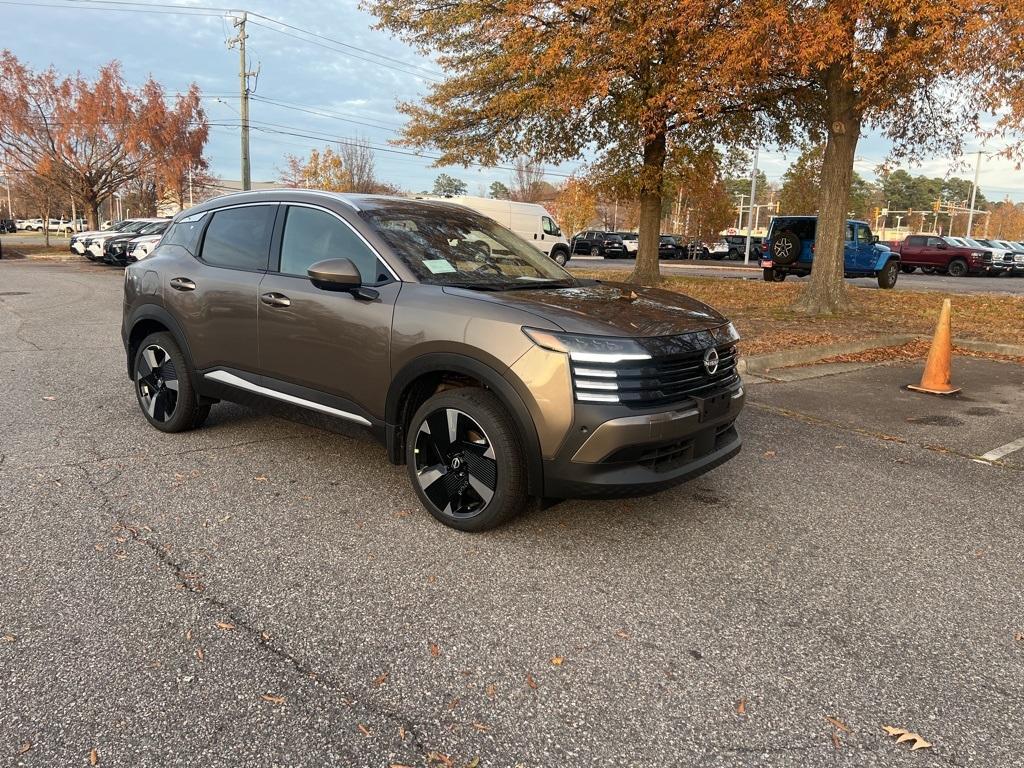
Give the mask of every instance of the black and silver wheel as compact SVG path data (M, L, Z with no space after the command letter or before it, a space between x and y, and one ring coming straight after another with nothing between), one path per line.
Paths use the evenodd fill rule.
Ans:
M209 413L210 405L201 403L193 387L188 364L171 334L162 332L149 335L143 340L136 350L133 367L133 379L138 402L148 422L161 431L170 432L186 431L200 426Z
M595 246L590 248L589 255L592 257L596 257L600 255L600 251L598 247Z
M552 251L551 258L560 266L565 266L569 259L568 253L562 249L559 248Z
M900 273L900 266L898 262L894 260L889 260L879 272L877 276L877 281L880 288L885 289L891 289L895 287Z
M432 397L418 409L411 420L406 449L406 457L410 479L422 503L433 516L447 525L465 531L480 531L495 527L524 509L527 503L525 460L510 418L500 402L490 393L482 389L466 388L442 392Z
M949 264L947 270L949 276L956 277L963 277L968 276L969 270L967 263L962 259L954 259Z
M802 247L802 243L799 237L794 233L786 231L781 233L776 236L772 245L771 250L774 262L783 265L788 265L797 261L801 253Z

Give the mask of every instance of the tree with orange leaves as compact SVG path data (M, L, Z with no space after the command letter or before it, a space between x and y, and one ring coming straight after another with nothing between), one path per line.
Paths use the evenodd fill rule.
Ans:
M840 312L847 304L843 275L845 225L858 140L868 128L892 140L892 158L915 158L926 152L959 155L964 136L981 132L979 106L994 112L1002 104L996 84L1004 81L1004 96L1014 78L1006 75L999 63L1024 35L1024 11L1019 0L753 0L758 31L763 39L763 67L771 71L786 117L785 129L823 145L814 265L808 289L803 292L795 308L812 315Z
M448 77L431 87L423 102L399 105L410 118L403 137L407 145L440 149L440 166L478 161L493 164L523 155L545 164L578 158L591 151L616 151L634 156L639 171L631 178L632 197L640 200L639 250L632 281L655 282L659 279L658 240L665 188L665 162L675 135L703 132L722 142L765 124L754 112L751 85L760 78L756 60L748 52L760 44L745 19L746 4L704 0L566 0L559 3L468 1L438 4L429 0L365 0L365 6L379 17L381 27L394 31L428 52L437 52Z
M200 163L207 132L205 116L195 86L168 109L162 88L151 79L138 91L127 86L116 61L104 66L92 82L79 74L62 78L53 68L34 73L7 50L0 52L0 147L5 148L15 171L38 176L83 205L90 226L97 226L99 202L140 177L160 177L167 186L168 176L176 174L182 162Z

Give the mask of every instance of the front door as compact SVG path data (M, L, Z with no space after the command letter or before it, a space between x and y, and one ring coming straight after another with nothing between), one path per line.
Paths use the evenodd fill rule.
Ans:
M391 330L394 307L401 285L352 227L337 214L322 208L300 205L287 205L278 257L259 286L260 363L266 387L363 417L382 419L390 371ZM307 276L307 269L317 261L345 257L357 265L365 286L372 286L378 297L362 299L353 293L325 290L314 286Z

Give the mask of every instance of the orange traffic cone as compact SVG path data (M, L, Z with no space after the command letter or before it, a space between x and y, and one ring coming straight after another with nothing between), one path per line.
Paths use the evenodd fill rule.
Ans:
M943 304L920 384L916 385L908 385L907 389L918 392L941 395L950 395L958 393L962 390L951 385L951 360L952 350L951 327L951 299L945 298Z

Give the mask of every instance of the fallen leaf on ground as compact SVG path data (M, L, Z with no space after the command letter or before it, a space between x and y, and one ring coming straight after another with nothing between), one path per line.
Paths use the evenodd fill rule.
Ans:
M777 455L775 451L766 451L763 455L767 458L771 458L776 456Z
M427 758L428 764L440 764L446 766L446 768L451 768L452 764L452 758L446 754L432 751L428 753Z
M479 764L480 764L480 760L479 756L475 756L470 762L466 764L465 768L478 768Z
M90 766L95 766L99 764L99 757L97 749L93 748L89 753L88 758Z
M197 647L195 651L195 657L199 662L203 662L205 657L204 651L201 647Z
M285 703L287 697L283 696L270 694L262 694L261 699L267 702L277 705L281 705Z
M905 729L886 726L882 726L883 730L891 737L896 737L896 744L908 741L913 741L910 751L914 751L918 749L930 748L932 744L916 733L911 732Z
M268 478L264 475L259 475L254 477L254 480L258 482L267 482Z
M737 702L736 709L736 713L739 715L744 715L746 711L746 699L741 699Z
M372 735L370 730L365 724L360 723L357 724L357 728L364 736L368 737Z
M850 731L849 727L839 720L833 717L825 716L824 719L825 719L836 728L845 732L849 733Z
M630 635L623 629L616 630L616 636L622 639L630 639Z
M831 735L831 738L835 749L840 749L841 745L840 739L834 731Z
M45 396L41 398L43 399L41 400L48 401L54 401L58 398L54 396Z
M8 633L3 635L0 639L4 642L14 642L17 638L13 635Z
M375 686L379 686L386 682L389 677L389 673L385 672L373 680Z
M486 686L486 693L490 698L494 698L496 695L496 688L495 684L491 683Z
M216 623L216 627L224 631L230 631L236 628L234 624L228 622L218 621Z
M389 768L412 768L412 766L397 763L393 763L389 765Z
M33 746L32 742L27 741L22 743L19 749L18 754L24 754L31 750Z
M557 666L561 666L564 661L564 657L560 656L555 656L550 659L551 664Z
M526 677L526 682L528 686L532 689L537 689L538 685L532 675L528 673Z
M454 710L458 706L460 702L460 698L456 697L457 698L452 699L448 706L448 710Z
M1016 632L1014 636L1014 640L1017 641L1024 641L1024 632Z
M431 642L429 645L429 649L431 654L434 658L439 656L441 652L439 646L435 643Z
M398 730L399 734L400 740L404 741L406 737L406 730L404 726L400 726Z

